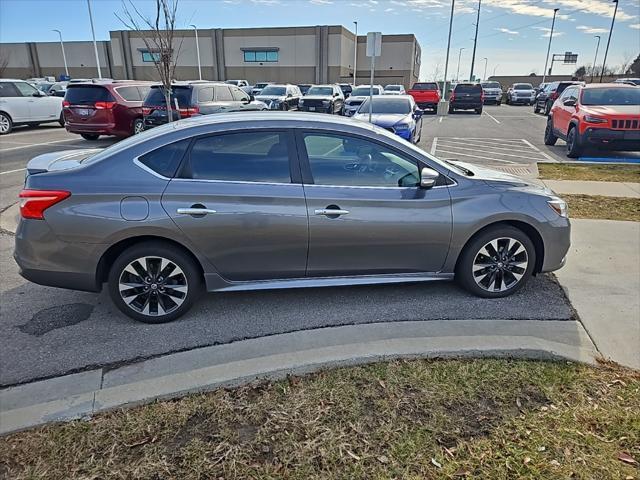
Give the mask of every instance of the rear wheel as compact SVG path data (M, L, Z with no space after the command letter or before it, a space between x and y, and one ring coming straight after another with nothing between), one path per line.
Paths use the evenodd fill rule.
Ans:
M99 137L99 135L97 134L92 134L82 133L81 136L83 138L86 140L93 141L97 140Z
M582 147L580 143L579 134L576 126L570 126L568 131L566 143L567 147L567 156L571 158L576 158L580 156L582 152Z
M139 118L138 118L134 120L133 125L133 135L135 135L140 133L145 130L144 129L144 124L143 119Z
M138 321L155 324L169 322L181 316L189 310L202 291L202 282L201 275L195 263L189 255L179 248L160 242L144 242L125 250L112 265L109 276L109 292L113 302L124 314Z
M475 109L475 113L478 114L482 114L483 109L481 108L477 109Z
M545 108L544 112L547 117L548 115L549 117L552 106L552 103L546 101Z
M453 107L449 106L448 112L449 114L453 114L455 111L455 109Z
M538 103L537 100L534 104L534 108L533 110L535 114L538 114L540 112L540 108Z
M551 146L555 145L558 139L558 137L554 134L553 129L553 121L551 117L549 117L547 121L547 122L544 134L544 141L545 145L547 145Z
M11 132L13 128L13 124L11 119L9 115L3 112L0 112L0 135L2 135L7 134Z
M509 226L496 226L488 229L470 241L463 251L456 269L456 279L462 287L477 296L488 298L498 298L508 296L520 289L532 275L536 260L535 255L535 247L527 235L519 229Z

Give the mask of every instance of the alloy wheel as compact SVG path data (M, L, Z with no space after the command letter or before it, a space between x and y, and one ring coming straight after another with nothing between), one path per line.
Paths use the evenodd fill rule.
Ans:
M491 292L503 292L512 288L519 282L527 270L528 262L528 256L527 251L520 241L509 237L503 237L492 240L483 246L476 255L473 262L472 272L475 283L484 290Z
M136 120L134 123L134 135L136 135L140 133L144 130L144 125L142 120Z
M10 120L4 115L0 115L0 133L5 134L3 133L8 133L10 129Z
M188 284L186 276L181 268L175 263L165 258L156 256L148 256L136 259L127 265L120 274L119 281L119 290L121 298L128 307L140 314L148 316L162 316L173 312L185 301L188 291Z

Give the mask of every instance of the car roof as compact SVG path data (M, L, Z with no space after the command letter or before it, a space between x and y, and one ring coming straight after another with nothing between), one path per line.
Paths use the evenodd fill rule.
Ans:
M601 83L595 84L581 85L583 89L588 89L609 88L629 88L634 89L638 87L632 85L621 83L616 83L610 82L612 83Z

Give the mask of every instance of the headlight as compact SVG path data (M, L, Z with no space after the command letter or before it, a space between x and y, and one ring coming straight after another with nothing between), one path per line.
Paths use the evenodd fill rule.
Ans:
M394 125L394 128L397 130L408 130L410 127L410 125L405 123L402 123Z
M584 120L589 123L593 123L598 124L607 123L607 119L595 116L589 115L584 115Z
M331 101L329 100L324 100L323 99L322 104L326 106L330 105Z
M304 105L304 101L305 100L301 99L299 101L299 106L303 106Z
M568 218L568 208L567 203L563 200L559 198L552 199L547 202L550 207L561 217Z

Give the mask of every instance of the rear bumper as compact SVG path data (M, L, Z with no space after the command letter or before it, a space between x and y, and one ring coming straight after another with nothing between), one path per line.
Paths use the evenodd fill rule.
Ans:
M305 106L307 105L299 107L299 110L304 112L319 113L332 113L332 107L330 106Z
M121 133L116 124L115 123L101 124L77 123L69 123L67 120L65 123L65 128L68 132L78 134L86 133L91 134L113 135Z
M581 136L583 141L583 142L593 144L606 146L606 145L610 144L619 148L621 147L627 149L640 150L640 130L620 130L604 128L598 128L588 127Z
M416 102L416 105L421 109L431 109L436 110L437 108L438 102L436 101L429 101L427 102L423 101L419 101L421 102Z
M482 108L483 104L482 102L475 102L471 103L465 102L453 102L455 103L450 103L450 107L454 109L460 109L465 110L474 109L478 109Z

